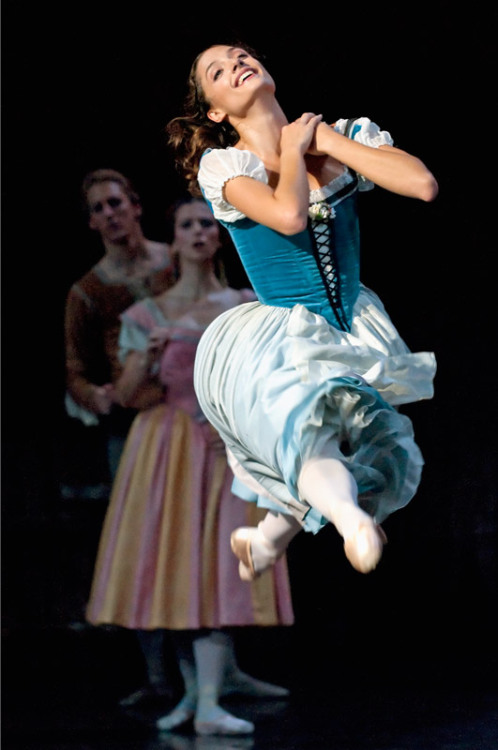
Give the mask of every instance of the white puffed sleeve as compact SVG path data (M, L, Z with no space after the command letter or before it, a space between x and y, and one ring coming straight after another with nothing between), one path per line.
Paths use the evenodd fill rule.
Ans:
M380 130L379 126L368 118L364 117L355 119L350 130L349 137L362 144L370 147L377 148L382 145L393 146L393 140L389 132L384 130ZM374 183L368 180L361 175L358 175L359 181L359 190L364 191L370 190L374 187ZM347 119L338 119L334 126L334 130L344 134L348 121Z
M149 332L138 324L136 320L130 318L125 314L121 314L121 325L119 337L118 356L120 363L124 364L128 355L134 351L142 352L146 351L148 340L148 336Z
M256 155L249 151L229 147L225 149L214 149L206 151L201 158L198 179L199 185L206 199L211 203L215 219L233 222L246 217L226 201L223 196L223 188L227 181L239 176L248 176L267 184L268 180L266 171L262 162Z

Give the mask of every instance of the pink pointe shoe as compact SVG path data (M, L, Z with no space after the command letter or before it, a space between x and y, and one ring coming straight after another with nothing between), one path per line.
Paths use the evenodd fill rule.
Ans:
M257 578L260 574L255 571L254 565L251 552L251 538L257 530L249 527L242 527L232 532L230 539L231 547L233 553L239 560L239 576L244 581L251 581Z
M271 548L266 541L257 527L241 527L232 532L230 539L231 547L232 551L239 560L239 576L244 581L252 581L262 574L276 562L278 555ZM251 546L253 542L257 544L258 554L258 569L255 568L253 557L253 552Z
M383 550L383 546L387 543L387 537L381 526L377 524L373 521L362 523L356 532L344 541L344 548L346 556L351 564L357 571L365 574L374 570L377 566L381 558Z

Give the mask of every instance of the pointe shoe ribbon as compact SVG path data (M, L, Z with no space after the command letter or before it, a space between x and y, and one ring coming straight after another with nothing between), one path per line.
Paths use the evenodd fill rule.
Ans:
M356 570L362 573L368 573L376 568L381 558L383 550L383 546L387 543L387 537L381 526L372 521L371 523L365 523L361 524L356 533L344 541L344 548L347 559Z

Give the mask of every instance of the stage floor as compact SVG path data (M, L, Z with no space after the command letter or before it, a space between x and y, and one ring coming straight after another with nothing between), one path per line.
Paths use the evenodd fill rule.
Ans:
M353 660L350 672L343 655L338 655L335 675L330 668L320 681L298 671L291 678L291 697L287 700L250 700L246 698L227 698L222 704L237 716L255 722L256 730L252 737L196 737L190 725L175 733L161 734L154 729L154 720L174 707L174 697L163 702L125 710L119 706L119 699L136 687L141 678L141 667L128 635L116 630L102 631L77 625L66 629L35 631L29 629L3 633L2 749L9 750L222 750L246 748L252 750L496 750L498 746L498 691L489 670L476 668L471 674L451 670L446 679L442 665L426 666L415 675L413 670L388 665L385 670L376 665ZM253 674L264 679L280 680L281 674L263 673L256 659Z

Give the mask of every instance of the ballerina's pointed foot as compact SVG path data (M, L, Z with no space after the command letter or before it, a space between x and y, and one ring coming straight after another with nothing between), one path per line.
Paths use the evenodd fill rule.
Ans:
M276 562L277 556L270 548L268 544L257 527L241 527L232 532L230 540L232 551L239 560L239 576L244 581L252 581L258 577ZM257 561L255 560L256 554L257 552Z
M219 716L208 721L194 720L194 728L197 734L205 736L212 735L245 735L254 733L255 727L253 723L236 717L224 711L223 715Z
M372 521L362 523L354 534L344 540L344 548L347 559L356 570L362 573L368 573L374 570L377 566L381 558L383 550L383 546L387 543L387 538L381 526Z
M232 532L230 539L232 551L239 560L239 575L242 580L247 581L253 581L258 575L255 570L251 552L251 534L247 532L257 531L254 529L243 527Z

